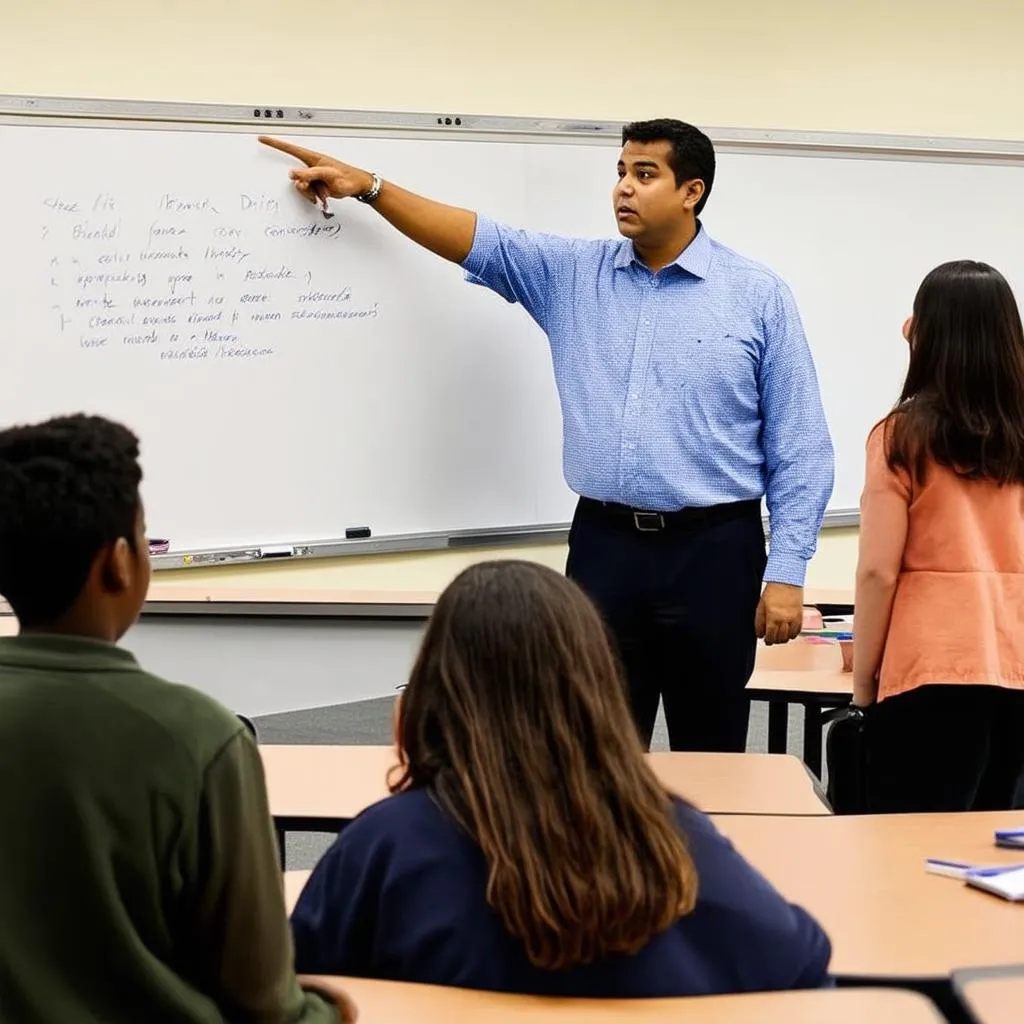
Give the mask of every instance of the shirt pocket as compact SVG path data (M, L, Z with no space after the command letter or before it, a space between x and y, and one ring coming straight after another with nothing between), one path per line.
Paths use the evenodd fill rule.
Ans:
M756 385L757 347L755 341L744 339L740 333L716 327L682 332L658 347L654 359L654 375L659 385L669 390L708 389L707 399L714 400L716 385L726 384L731 388Z

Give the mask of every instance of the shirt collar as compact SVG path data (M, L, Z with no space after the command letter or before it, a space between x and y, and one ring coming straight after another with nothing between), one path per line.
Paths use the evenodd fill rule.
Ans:
M709 272L712 256L712 241L699 221L697 233L690 243L671 264L700 279L705 279ZM640 266L644 265L637 255L632 242L624 240L619 246L614 265L616 269L622 269L634 263Z
M30 634L0 639L0 668L30 668L63 671L91 671L104 670L139 671L139 666L134 656L130 651L102 641L63 635Z

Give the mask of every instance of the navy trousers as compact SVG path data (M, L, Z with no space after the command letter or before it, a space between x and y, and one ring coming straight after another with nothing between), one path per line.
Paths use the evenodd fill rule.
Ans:
M597 504L581 500L570 531L567 575L583 588L601 611L614 639L625 672L633 714L643 744L649 746L659 703L662 699L672 750L739 752L745 749L750 705L744 690L753 670L756 645L755 618L766 560L765 538L758 504L744 506L742 513L711 521L661 530L639 529L629 516L609 516Z

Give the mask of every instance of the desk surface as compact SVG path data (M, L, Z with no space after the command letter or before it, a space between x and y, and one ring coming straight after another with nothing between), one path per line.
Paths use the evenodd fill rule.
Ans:
M287 821L322 819L333 821L350 818L387 795L386 775L397 762L397 754L391 746L265 745L260 747L266 774L271 812L284 829L290 827ZM668 789L679 793L704 810L714 813L827 815L828 811L815 792L812 781L800 761L794 756L767 754L672 753L660 752L649 755L653 769Z
M1024 965L974 977L955 977L954 982L960 999L967 1007L978 1024L1018 1024L1024 1016ZM1020 956L1024 960L1024 949Z
M311 870L291 870L284 872L284 887L285 901L288 914L291 914L311 873Z
M316 615L320 617L370 615L375 617L389 614L401 617L427 619L439 595L432 591L311 589L254 587L250 588L226 587L211 585L169 585L154 581L149 590L143 614L166 614L275 616ZM10 613L9 606L0 598L0 616Z
M852 698L852 674L834 670L756 671L747 684L747 691L751 693L752 699L758 699L757 692L784 694L795 698L799 695L835 697L837 701Z
M756 650L755 665L755 672L806 671L840 671L842 664L842 654L838 642L824 642L807 639L797 639L786 644L769 646L759 643Z
M871 977L944 978L959 968L1016 963L1024 957L1024 914L1021 907L980 891L967 888L960 880L925 873L925 858L933 857L987 864L1024 862L1023 853L994 847L994 829L1024 826L1024 811L968 814L796 817L716 816L716 825L789 900L802 905L818 919L831 937L834 948L832 968L836 974Z
M529 1024L592 1024L596 1022L698 1024L859 1024L865 1021L894 1022L901 1024L940 1024L941 1018L926 998L915 993L895 990L855 989L770 993L663 1000L585 1000L532 997L361 979L321 978L308 980L327 990L343 990L357 1005L359 1024Z
M412 604L433 607L439 594L433 591L312 589L255 587L251 588L186 585L167 585L154 581L146 598L148 603L212 603L271 604Z

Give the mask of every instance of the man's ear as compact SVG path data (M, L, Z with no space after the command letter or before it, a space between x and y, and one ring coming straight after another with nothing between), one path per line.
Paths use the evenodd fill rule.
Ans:
M705 185L702 179L694 178L683 182L679 189L683 196L683 205L685 210L693 210L700 201L705 192Z

